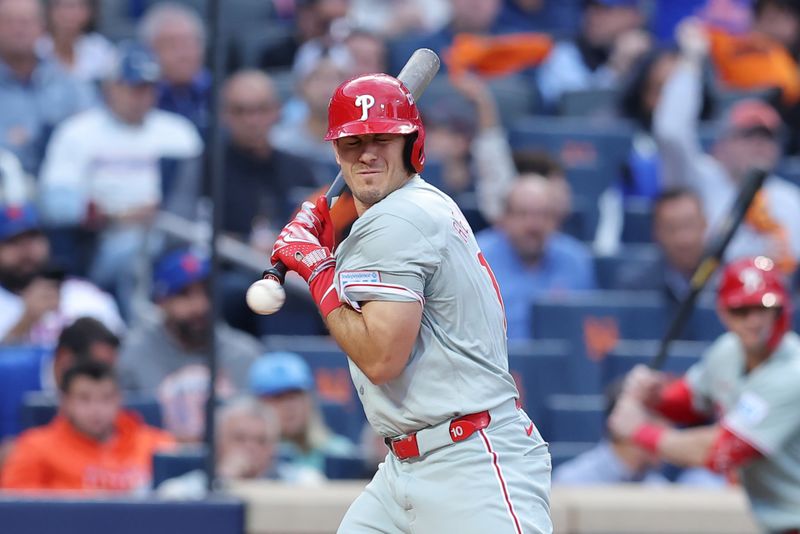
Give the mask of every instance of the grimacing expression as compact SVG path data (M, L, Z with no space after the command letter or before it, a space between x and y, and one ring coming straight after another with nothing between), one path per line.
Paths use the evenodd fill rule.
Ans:
M404 185L410 175L405 166L403 155L406 140L405 136L397 134L367 134L343 137L333 142L337 162L341 167L344 178L356 200L366 207L373 205Z

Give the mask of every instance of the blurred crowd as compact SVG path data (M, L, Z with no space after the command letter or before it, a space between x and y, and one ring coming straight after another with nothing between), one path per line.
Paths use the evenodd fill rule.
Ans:
M653 291L672 307L684 297L707 242L732 205L740 186L754 167L771 173L728 249L728 258L759 254L771 257L793 281L800 251L800 0L225 0L219 26L225 73L213 79L206 1L194 0L0 0L0 376L0 488L141 491L150 485L152 454L203 441L209 377L208 356L213 345L218 359L217 470L223 479L265 478L315 484L330 474L331 458L358 460L360 473L367 477L385 452L380 438L365 430L359 442L334 432L318 401L318 378L298 354L268 351L271 336L324 336L324 327L311 301L298 294L275 316L258 317L245 308L244 292L260 273L237 253L223 254L216 282L210 285L209 226L214 208L222 210L222 233L265 262L277 232L304 198L325 187L337 172L332 150L322 139L327 127L327 104L335 88L351 76L371 72L397 74L416 47L431 47L443 60L442 70L420 103L426 130L427 165L422 175L460 204L501 287L511 341L548 337L532 330L532 305L537 299L597 290ZM554 478L564 482L667 481L658 464L611 439ZM223 133L223 196L215 206L208 159L215 117ZM195 495L207 485L198 470L163 483L165 495ZM23 403L50 408L45 424L21 433L16 417ZM621 155L605 150L602 131L627 136ZM135 410L142 398L155 404L160 416L150 421ZM690 473L670 479L697 484L725 483ZM602 258L620 258L610 273L596 268ZM652 262L626 261L644 248Z

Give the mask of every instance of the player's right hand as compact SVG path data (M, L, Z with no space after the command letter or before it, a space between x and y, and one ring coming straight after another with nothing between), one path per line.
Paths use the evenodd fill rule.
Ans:
M632 397L645 405L655 405L667 380L666 375L659 371L654 370L645 365L639 364L632 369L625 378L622 391L623 395Z

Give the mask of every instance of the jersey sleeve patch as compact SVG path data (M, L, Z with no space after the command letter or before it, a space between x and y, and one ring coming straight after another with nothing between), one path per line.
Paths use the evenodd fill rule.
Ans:
M769 406L766 400L751 392L746 392L741 395L739 400L731 414L731 416L746 424L755 426L762 422L769 412Z
M741 396L732 410L725 415L721 423L726 428L741 438L753 444L756 448L765 453L770 453L773 449L766 440L760 438L764 437L762 426L770 412L770 408L768 402L757 394L750 392L745 392Z

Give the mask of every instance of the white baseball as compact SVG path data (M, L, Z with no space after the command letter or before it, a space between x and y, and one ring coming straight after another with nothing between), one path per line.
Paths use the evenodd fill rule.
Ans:
M272 314L280 310L284 303L286 297L284 288L276 281L270 278L255 281L248 289L246 295L246 301L250 309L254 312L261 315L267 315Z

